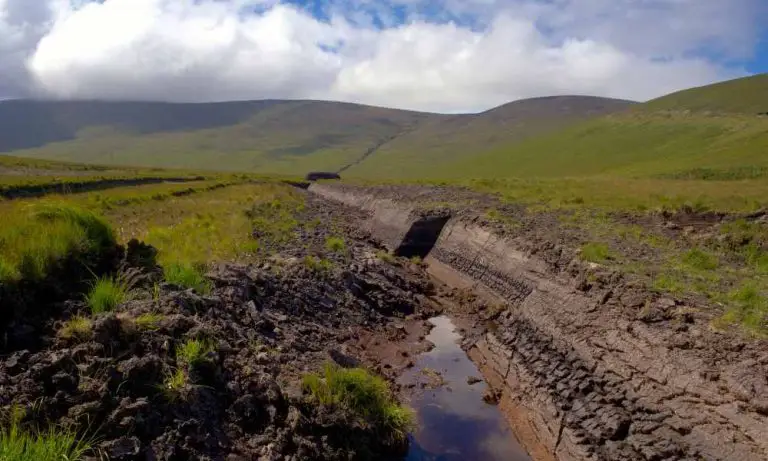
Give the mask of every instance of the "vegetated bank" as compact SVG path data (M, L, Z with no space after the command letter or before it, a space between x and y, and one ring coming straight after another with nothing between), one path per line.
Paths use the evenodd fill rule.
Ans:
M376 256L378 251L352 223L364 217L358 211L306 198L299 190L273 182L232 186L183 196L167 195L161 199L126 203L102 209L106 218L90 210L87 199L78 204L63 200L33 204L2 232L2 304L13 303L12 315L4 319L3 357L0 361L0 408L6 424L0 442L0 456L12 455L20 446L56 448L46 460L104 455L112 459L282 459L372 459L404 453L411 415L396 402L386 383L366 370L344 370L332 364L319 376L323 363L394 370L388 365L360 362L343 353L361 337L397 335L407 316L415 323L435 314L437 307L426 297L433 289L421 266ZM132 240L124 246L117 243L133 233L154 246ZM23 239L12 232L24 225Z
M432 274L447 283L440 293L456 301L450 312L465 324L470 337L463 344L495 390L514 432L535 459L556 460L675 459L762 460L768 453L764 394L767 389L765 351L768 320L768 300L762 261L767 251L765 212L734 212L712 211L685 205L640 211L620 206L621 200L596 206L589 195L578 201L504 200L504 196L445 186L365 186L313 184L310 191L371 213L365 226L396 251L420 251Z

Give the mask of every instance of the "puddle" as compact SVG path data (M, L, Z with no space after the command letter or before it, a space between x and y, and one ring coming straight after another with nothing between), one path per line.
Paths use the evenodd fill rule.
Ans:
M429 320L435 326L426 338L435 345L433 350L418 357L415 367L401 378L404 384L416 383L417 388L409 404L417 411L418 428L411 437L411 447L406 461L448 461L471 460L502 461L531 461L529 457L516 440L498 408L485 403L482 398L487 388L485 382L468 385L467 378L471 376L481 378L481 374L457 343L461 339L449 317L441 316ZM419 383L438 384L442 379L443 385L433 389L419 389Z

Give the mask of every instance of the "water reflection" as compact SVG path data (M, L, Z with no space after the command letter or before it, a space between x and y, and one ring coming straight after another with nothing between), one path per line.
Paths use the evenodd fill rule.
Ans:
M425 382L424 376L430 374L430 370L438 370L446 384L436 389L428 389L419 393L410 401L418 416L418 428L411 438L411 448L406 461L448 461L471 460L504 461L530 461L529 457L516 441L497 407L486 404L482 399L487 386L482 382L471 385L466 381L469 376L480 377L479 371L458 345L459 336L449 318L442 316L430 320L435 326L427 339L436 345L433 350L419 357L415 367L401 379L406 383Z

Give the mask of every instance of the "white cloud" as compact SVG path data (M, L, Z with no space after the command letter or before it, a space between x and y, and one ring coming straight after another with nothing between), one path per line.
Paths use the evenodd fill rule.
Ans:
M686 56L704 46L730 57L743 57L755 43L756 17L761 0L550 0L443 0L442 15L457 18L473 15L474 28L449 22L434 23L425 15L426 0L390 0L407 7L408 17L404 24L380 30L365 25L374 23L365 17L365 3L358 2L353 23L345 17L343 5L328 9L334 19L323 23L305 11L269 0L106 0L96 3L83 0L0 0L0 97L34 94L51 97L199 101L268 98L311 98L336 99L405 108L451 112L484 109L515 99L552 94L592 94L643 100L681 88L741 75L710 60ZM379 1L374 11L386 14ZM390 14L385 22L392 25L396 18ZM244 12L258 7L260 14Z

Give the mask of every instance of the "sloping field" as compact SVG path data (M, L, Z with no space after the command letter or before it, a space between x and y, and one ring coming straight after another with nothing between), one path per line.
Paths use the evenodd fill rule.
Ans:
M24 102L0 103L0 120L4 116L25 123L32 117L44 117L37 133L18 126L19 131L28 135L16 143L0 142L0 151L12 151L19 156L102 164L221 170L283 172L301 174L310 169L338 169L359 157L364 152L412 127L430 115L412 112L333 102L303 101L273 101L209 104L159 104L80 102ZM0 124L0 139L15 127ZM74 121L66 122L70 113Z
M304 101L268 101L244 103L200 104L154 104L79 102L60 103L24 102L0 103L0 121L4 117L15 121L0 127L0 149L19 156L102 164L267 172L299 175L312 170L336 171L370 158L380 175L397 173L400 165L421 164L465 158L488 148L557 129L570 123L627 108L630 102L601 98L575 96L571 97L539 98L512 103L481 114L447 116L332 102ZM34 130L13 123L36 121Z
M418 151L398 158L397 165L387 165L384 156L372 156L370 160L351 170L349 174L367 177L467 179L472 178L502 178L561 177L611 175L626 177L653 176L711 179L746 179L765 176L768 163L768 95L768 76L761 75L677 93L615 113L517 142L511 141L497 144L483 143L489 148L458 158L448 155L427 157L430 162L422 162Z
M414 131L406 133L379 148L362 162L345 172L345 176L416 179L433 176L442 171L443 167L449 168L461 161L472 162L477 155L492 149L512 145L537 136L545 136L580 121L627 109L635 103L628 101L582 96L561 96L529 99L513 102L480 114L450 117L446 119L429 120Z

